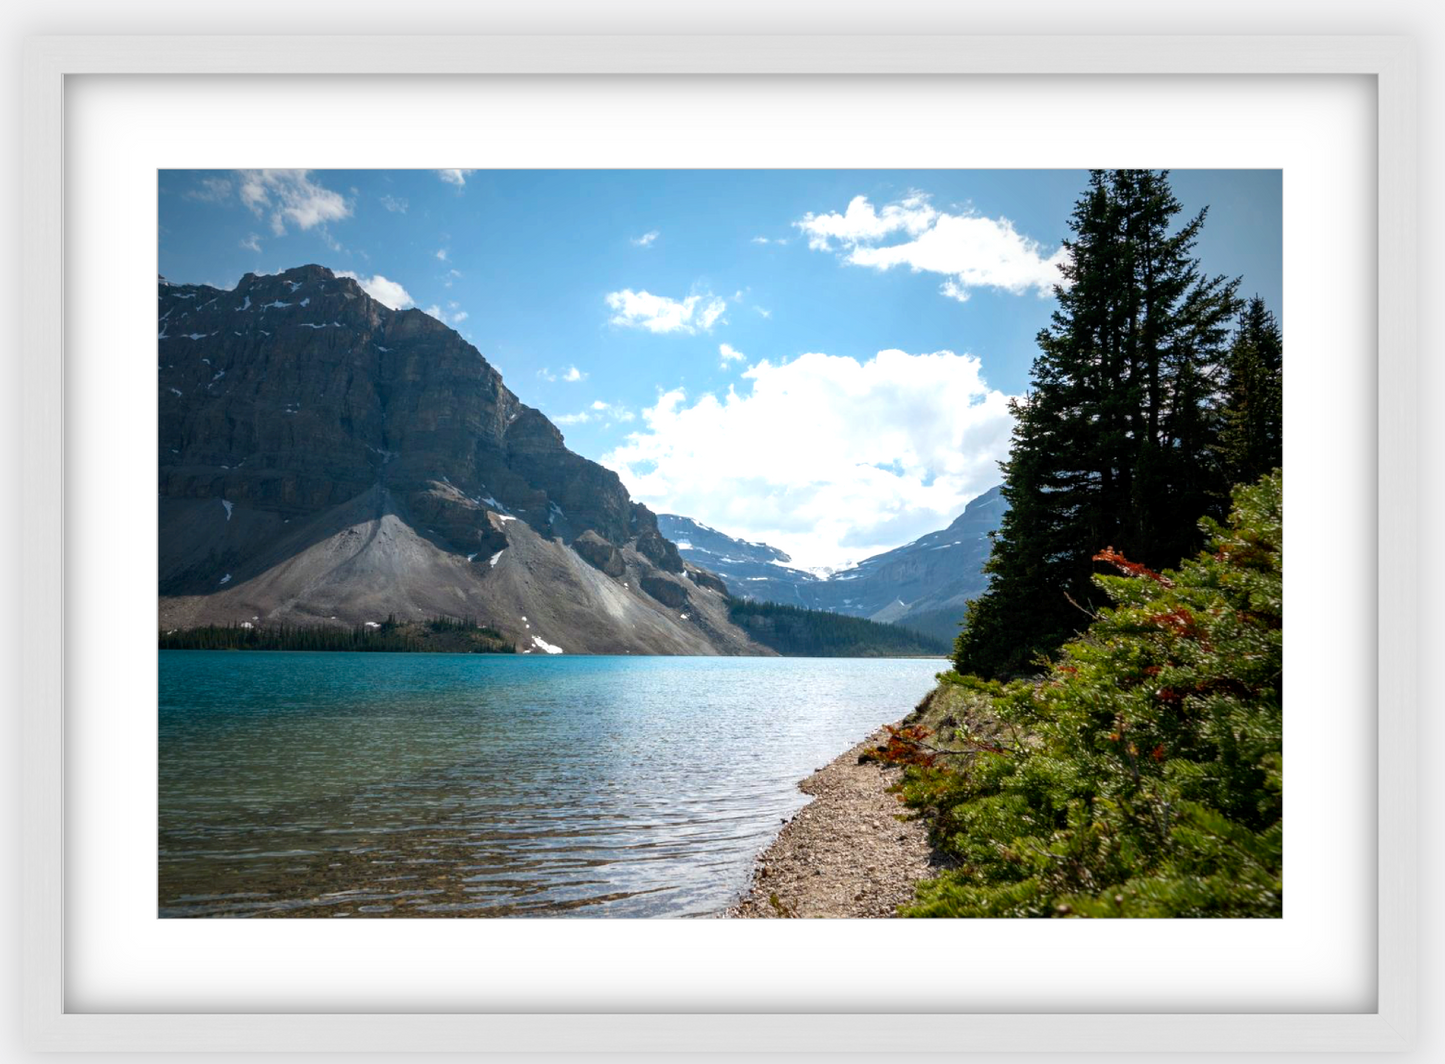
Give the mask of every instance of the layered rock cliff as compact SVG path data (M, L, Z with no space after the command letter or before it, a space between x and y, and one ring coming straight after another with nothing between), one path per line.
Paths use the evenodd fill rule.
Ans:
M557 427L507 389L499 373L457 333L420 310L392 310L370 298L356 282L317 265L270 276L245 275L235 289L159 284L159 359L160 623L164 628L209 623L323 623L357 625L396 617L470 616L513 637L520 650L607 653L760 653L729 620L718 578L685 563L646 507L632 502L616 474L568 450Z

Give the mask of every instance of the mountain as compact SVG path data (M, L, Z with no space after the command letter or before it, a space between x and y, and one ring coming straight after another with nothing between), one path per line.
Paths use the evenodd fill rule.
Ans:
M971 501L949 526L896 549L868 558L854 567L834 574L827 582L828 592L819 602L826 608L861 615L876 621L891 622L952 641L965 614L966 603L987 589L988 579L982 570L992 548L991 533L998 528L1008 507L998 485Z
M719 574L733 596L746 600L766 601L812 607L811 587L821 582L815 573L790 566L791 558L781 550L766 544L738 540L689 518L668 514L659 514L657 518L660 532L675 544L684 559Z
M159 621L163 630L209 624L325 624L355 626L447 616L477 618L528 652L711 654L769 653L730 621L723 581L680 556L645 506L632 502L616 474L570 451L554 424L507 389L499 373L457 333L420 310L393 310L370 298L357 282L313 264L270 276L245 275L233 291L198 285L159 284Z
M738 540L686 518L661 514L658 525L675 541L684 559L718 572L736 597L831 611L895 624L952 642L968 602L988 586L982 569L992 547L991 533L998 528L1007 506L997 486L972 500L948 527L824 577L789 565L791 559L775 547Z

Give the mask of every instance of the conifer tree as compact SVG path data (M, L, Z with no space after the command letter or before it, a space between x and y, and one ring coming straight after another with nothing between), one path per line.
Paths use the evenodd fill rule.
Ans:
M1174 565L1199 546L1199 514L1222 516L1229 489L1216 459L1221 421L1216 398L1223 385L1230 324L1238 310L1237 281L1204 275L1193 253L1207 210L1178 225L1182 206L1169 187L1167 171L1095 171L1069 218L1068 261L1050 325L1040 332L1029 392L1012 405L1016 423L1002 491L1009 504L986 568L992 578L989 590L973 603L954 650L957 670L997 677L1025 670L1083 628L1096 600L1093 555L1112 546L1150 566Z
M1282 339L1278 322L1259 296L1254 296L1246 305L1228 355L1226 368L1224 420L1219 443L1220 462L1230 483L1249 483L1282 465Z

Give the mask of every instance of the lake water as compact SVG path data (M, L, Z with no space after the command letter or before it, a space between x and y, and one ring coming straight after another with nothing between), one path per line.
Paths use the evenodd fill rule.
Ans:
M904 716L931 687L942 660L542 656L161 651L160 656L159 906L161 916L705 916L725 910L749 884L754 859L806 800L796 783L880 726Z

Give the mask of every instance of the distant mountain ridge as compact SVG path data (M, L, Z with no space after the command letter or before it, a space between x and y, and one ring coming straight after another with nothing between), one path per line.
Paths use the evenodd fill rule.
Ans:
M814 608L818 608L805 589L822 581L815 573L789 565L791 558L785 552L769 545L736 539L692 519L670 514L658 514L658 530L677 546L681 555L695 564L709 569L722 577L732 595L747 600L769 601Z
M739 540L687 518L666 514L658 515L659 528L676 543L683 558L718 574L737 598L832 611L898 625L951 641L964 614L967 602L985 590L989 581L983 570L992 546L991 533L998 528L1008 507L997 485L971 501L948 527L824 577L790 565L790 557L773 546Z

